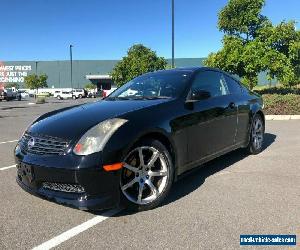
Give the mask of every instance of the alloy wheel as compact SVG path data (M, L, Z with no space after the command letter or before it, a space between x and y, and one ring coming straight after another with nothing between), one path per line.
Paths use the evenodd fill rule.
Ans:
M263 124L260 118L256 118L253 123L252 130L252 143L255 150L257 150L261 148L262 147L264 131Z
M124 161L124 164L120 182L120 186L123 193L128 200L139 205L142 205L150 203L157 199L164 191L167 185L167 182L170 174L165 156L158 150L156 148L148 146L143 146L135 149L128 154Z

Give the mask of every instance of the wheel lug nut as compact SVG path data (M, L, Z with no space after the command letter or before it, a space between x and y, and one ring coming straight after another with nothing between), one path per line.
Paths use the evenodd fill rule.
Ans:
M147 175L146 178L149 179L149 175Z

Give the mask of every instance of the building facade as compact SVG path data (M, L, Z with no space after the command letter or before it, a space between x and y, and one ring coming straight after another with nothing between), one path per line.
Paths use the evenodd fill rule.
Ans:
M98 86L112 81L109 79L109 75L118 60L72 60L72 85L71 82L71 64L69 60L61 60L59 61L6 61L0 62L0 86L4 86L9 83L17 83L21 88L25 88L24 83L24 79L27 75L34 74L46 74L48 77L47 83L49 88L83 88L87 83L92 82ZM175 63L176 67L202 66L204 58L176 58ZM259 78L259 84L268 84L265 74L261 74ZM169 65L172 62L168 59Z

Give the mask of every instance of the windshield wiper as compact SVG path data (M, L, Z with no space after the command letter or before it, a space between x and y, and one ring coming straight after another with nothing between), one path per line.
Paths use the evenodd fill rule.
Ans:
M124 97L108 97L106 98L105 99L105 100L109 100L113 101L118 100L129 100L132 98Z
M169 99L172 97L164 96L131 96L123 97L117 96L119 97L108 97L104 99L107 100L113 100L111 101L120 100L148 100L165 99Z
M148 100L163 99L169 99L172 97L164 96L143 96L143 98Z

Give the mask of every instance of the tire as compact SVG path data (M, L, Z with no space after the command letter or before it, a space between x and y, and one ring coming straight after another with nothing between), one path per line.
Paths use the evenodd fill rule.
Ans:
M128 153L124 160L124 164L120 178L120 185L121 201L129 210L136 211L143 211L155 208L160 205L167 196L173 183L174 177L174 166L172 162L170 154L165 146L160 141L151 139L146 139L141 141ZM143 160L141 161L141 156Z
M79 97L80 100L82 97L82 95L80 93L78 97Z
M72 97L73 100L76 100L76 96L74 94Z
M57 99L60 100L61 100L61 98L58 94Z
M264 135L265 129L265 125L261 115L257 114L253 117L253 118L250 130L249 131L249 143L246 149L249 154L253 154L253 155L257 154L261 152L263 148Z

